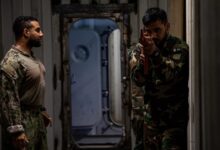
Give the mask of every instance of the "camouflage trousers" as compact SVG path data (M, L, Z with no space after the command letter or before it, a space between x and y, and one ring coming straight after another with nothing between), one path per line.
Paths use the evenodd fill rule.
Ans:
M143 119L133 119L132 121L133 127L133 131L135 135L135 143L134 150L142 150L144 149L143 136L143 121L144 123Z
M26 134L29 140L29 142L26 149L24 150L48 150L47 145L46 128L44 124L42 116L40 112L41 111L35 111L25 110L27 111L22 111L22 115L23 121L22 119L22 124L25 130L25 134ZM12 142L12 138L6 130L2 129L2 139L3 137L2 146L2 150L16 150L13 146L11 142ZM1 125L4 126L4 125L5 124Z
M157 129L149 128L145 123L144 125L144 150L187 150L187 129L179 128L170 128L162 130L160 128L159 130Z
M132 125L132 129L135 137L135 141L134 150L143 150L144 148L143 130L144 118L144 112L145 108L144 106L143 91L144 90L139 87L135 86L135 84L133 84L132 87L132 111L131 115Z

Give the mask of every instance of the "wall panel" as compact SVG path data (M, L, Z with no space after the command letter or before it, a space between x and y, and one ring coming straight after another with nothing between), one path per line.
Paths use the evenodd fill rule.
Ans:
M185 6L184 5L184 0L169 0L168 11L167 9L168 16L170 23L170 32L176 36L181 38L185 37L184 28L185 28L184 21L185 16L184 11Z
M219 57L220 57L219 45L220 37L220 27L219 29L220 23L219 17L220 11L220 1L214 0L205 1L207 0L201 0L199 5L200 13L200 24L199 28L200 36L200 49L201 51L199 56L197 56L201 58L201 65L200 63L201 71L201 112L202 118L201 116L202 122L202 144L203 150L215 150L220 149L219 134L220 130L219 125L220 127L220 116L219 118L220 110L219 108L220 104L219 98L220 96L219 88L220 90L220 70L219 72L220 61Z

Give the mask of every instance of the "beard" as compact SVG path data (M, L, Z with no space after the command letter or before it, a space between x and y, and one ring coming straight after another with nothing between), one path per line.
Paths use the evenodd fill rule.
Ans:
M161 40L154 38L153 40L155 44L157 47L160 46L161 42Z
M166 40L168 36L168 33L166 33L163 39L160 39L156 38L152 40L156 43L155 44L158 48L162 48L164 44L164 43Z
M37 39L30 38L28 42L28 45L31 47L40 47L41 45L41 40L37 40Z

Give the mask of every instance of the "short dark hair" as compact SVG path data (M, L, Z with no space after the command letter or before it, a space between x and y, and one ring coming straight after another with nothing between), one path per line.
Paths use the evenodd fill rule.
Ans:
M20 16L16 18L13 24L13 30L15 37L16 41L18 39L22 36L23 31L25 28L29 28L32 27L31 23L29 22L34 21L38 21L38 19L32 16Z
M145 26L150 25L148 24L156 21L159 20L164 23L166 23L168 21L166 12L162 9L157 7L153 7L155 8L149 8L145 13L142 19L142 21Z

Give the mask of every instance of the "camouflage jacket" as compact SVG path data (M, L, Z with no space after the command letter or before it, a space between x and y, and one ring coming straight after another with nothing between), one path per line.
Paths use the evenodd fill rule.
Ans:
M12 46L12 47L6 54L1 63L0 74L0 91L1 95L0 100L0 119L3 128L6 128L9 133L13 133L17 132L24 131L24 128L22 124L22 110L26 108L32 109L33 107L38 108L42 107L44 95L45 85L44 75L45 73L45 68L41 62L31 55L21 51Z
M134 82L139 86L144 86L145 92L144 98L146 110L144 111L145 116L144 118L146 123L150 126L155 127L160 126L162 127L182 125L184 126L187 122L188 118L188 85L189 63L189 58L188 45L183 41L178 38L169 35L166 39L162 48L160 48L158 52L148 57L148 71L149 72L145 73L143 63L139 63L140 49L141 44L137 44L135 48L130 52L130 65L132 68L131 73L131 77Z

